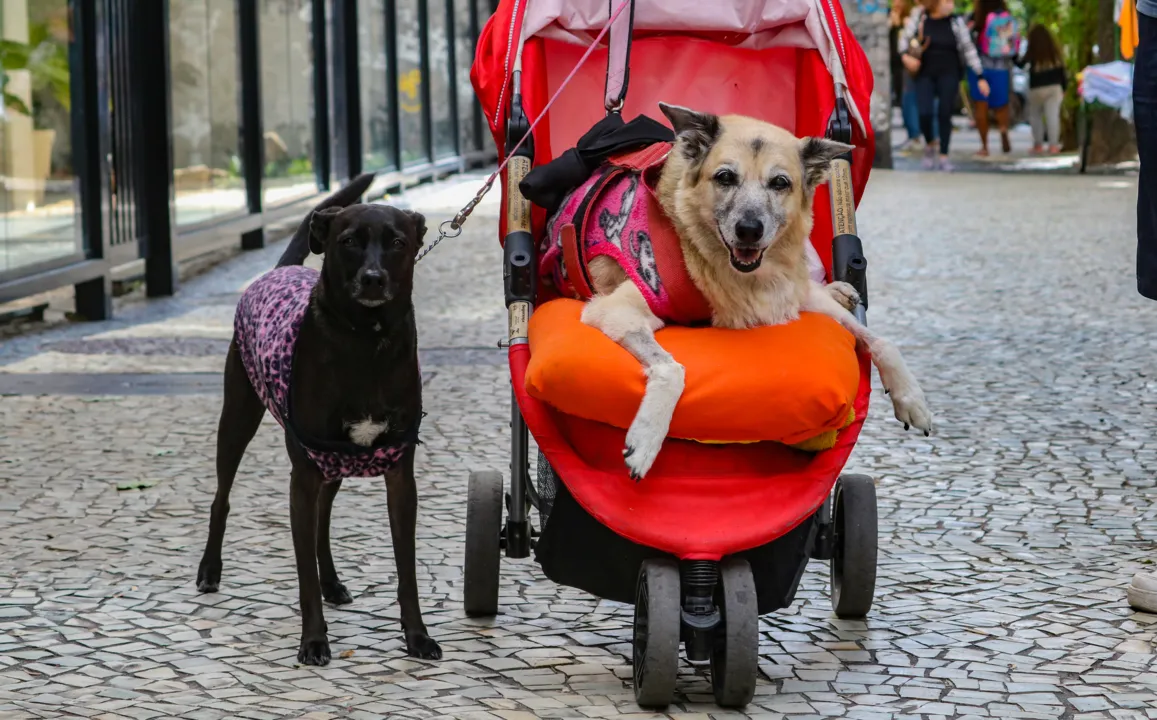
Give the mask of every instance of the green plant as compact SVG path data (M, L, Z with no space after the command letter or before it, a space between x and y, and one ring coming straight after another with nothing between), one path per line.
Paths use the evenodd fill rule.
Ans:
M5 106L23 114L31 116L32 112L23 99L8 91L12 71L26 70L30 72L33 93L46 91L51 92L66 111L70 109L70 75L67 49L64 44L50 36L47 23L37 23L29 27L29 42L25 43L9 40L0 40L0 88Z

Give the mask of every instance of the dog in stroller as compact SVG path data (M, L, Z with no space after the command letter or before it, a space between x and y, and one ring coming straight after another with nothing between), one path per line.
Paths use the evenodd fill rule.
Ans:
M656 195L665 215L674 224L688 274L709 305L715 327L742 328L796 321L801 310L819 312L839 321L869 351L900 422L931 434L932 418L922 390L894 345L871 332L850 313L861 301L855 288L843 281L822 285L808 278L804 248L812 228L812 201L816 188L828 178L830 163L853 147L824 138L798 139L784 130L756 119L734 115L723 117L659 103L676 132L675 145L661 168ZM654 333L666 323L656 312L663 304L648 299L646 283L636 282L608 253L587 260L593 294L581 318L627 349L641 364L648 378L641 405L627 433L624 457L633 479L641 480L658 456L684 385L684 368L655 340Z
M708 3L631 0L607 0L501 1L479 36L471 78L504 165L501 240L513 394L510 474L471 472L467 489L463 606L468 616L494 616L499 610L502 559L532 556L549 580L634 607L631 633L633 690L640 706L661 708L675 700L681 648L692 664L708 663L716 703L741 708L754 696L759 666L759 616L791 605L810 559L829 562L832 610L841 618L863 618L872 606L876 578L877 509L873 478L842 473L867 415L874 361L900 421L929 432L932 422L920 387L891 344L866 331L867 265L854 214L867 182L875 140L867 118L873 81L871 69L835 0L724 0ZM566 213L526 194L528 174L558 161L580 177L558 198ZM610 150L589 134L602 124L627 144ZM669 127L653 120L631 125L662 102ZM537 483L529 470L530 434L539 446ZM615 213L628 195L635 210ZM609 244L632 262L615 262Z

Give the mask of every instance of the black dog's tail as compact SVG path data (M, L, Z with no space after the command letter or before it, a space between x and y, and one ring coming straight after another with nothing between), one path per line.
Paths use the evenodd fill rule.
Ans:
M358 202L361 197L371 184L375 177L374 173L364 173L353 179L350 183L336 191L312 210L302 221L276 266L281 267L293 265L302 265L310 253L309 244L310 222L312 213L330 207L347 207Z

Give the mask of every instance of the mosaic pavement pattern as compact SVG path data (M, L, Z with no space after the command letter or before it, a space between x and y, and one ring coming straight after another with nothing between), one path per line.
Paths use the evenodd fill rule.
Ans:
M186 285L178 298L125 307L113 322L62 328L5 341L0 351L0 718L461 718L744 717L713 706L707 672L684 665L678 701L664 717L638 711L630 684L629 609L548 583L529 560L504 563L501 616L491 622L465 619L460 602L465 481L470 469L506 469L509 380L495 341L504 333L493 199L462 237L439 248L418 270L420 328L428 377L426 441L419 454L419 584L427 622L446 654L440 663L405 658L400 637L384 487L376 480L347 481L334 510L334 555L355 603L326 611L335 660L326 668L295 666L299 627L288 517L288 464L275 423L265 420L234 486L221 593L199 596L193 586L213 489L213 442L220 400L217 379L237 294L249 280L272 265L281 247L243 256ZM745 716L765 718L1157 718L1156 617L1129 611L1122 590L1130 575L1157 557L1157 444L1152 438L1153 394L1157 386L1157 308L1133 293L1133 179L877 173L862 207L859 224L869 250L871 325L896 340L924 384L938 420L932 439L904 434L878 399L849 469L877 477L881 512L881 563L876 606L866 622L837 621L828 610L825 567L813 563L793 607L762 619L760 684ZM468 179L412 198L433 217L447 216L474 191Z

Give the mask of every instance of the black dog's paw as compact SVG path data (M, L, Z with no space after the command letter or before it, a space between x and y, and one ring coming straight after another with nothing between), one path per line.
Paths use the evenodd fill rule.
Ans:
M336 605L342 605L352 603L353 598L345 586L339 580L332 583L322 583L322 595L326 602Z
M214 593L218 591L222 572L222 565L219 561L215 563L203 561L198 568L197 583L197 588L200 593Z
M426 632L416 632L406 636L407 652L409 656L421 659L434 660L438 660L442 658L442 651L438 643L431 638Z
M331 653L327 638L309 640L302 639L297 656L299 663L306 665L323 666L327 665L331 659Z

